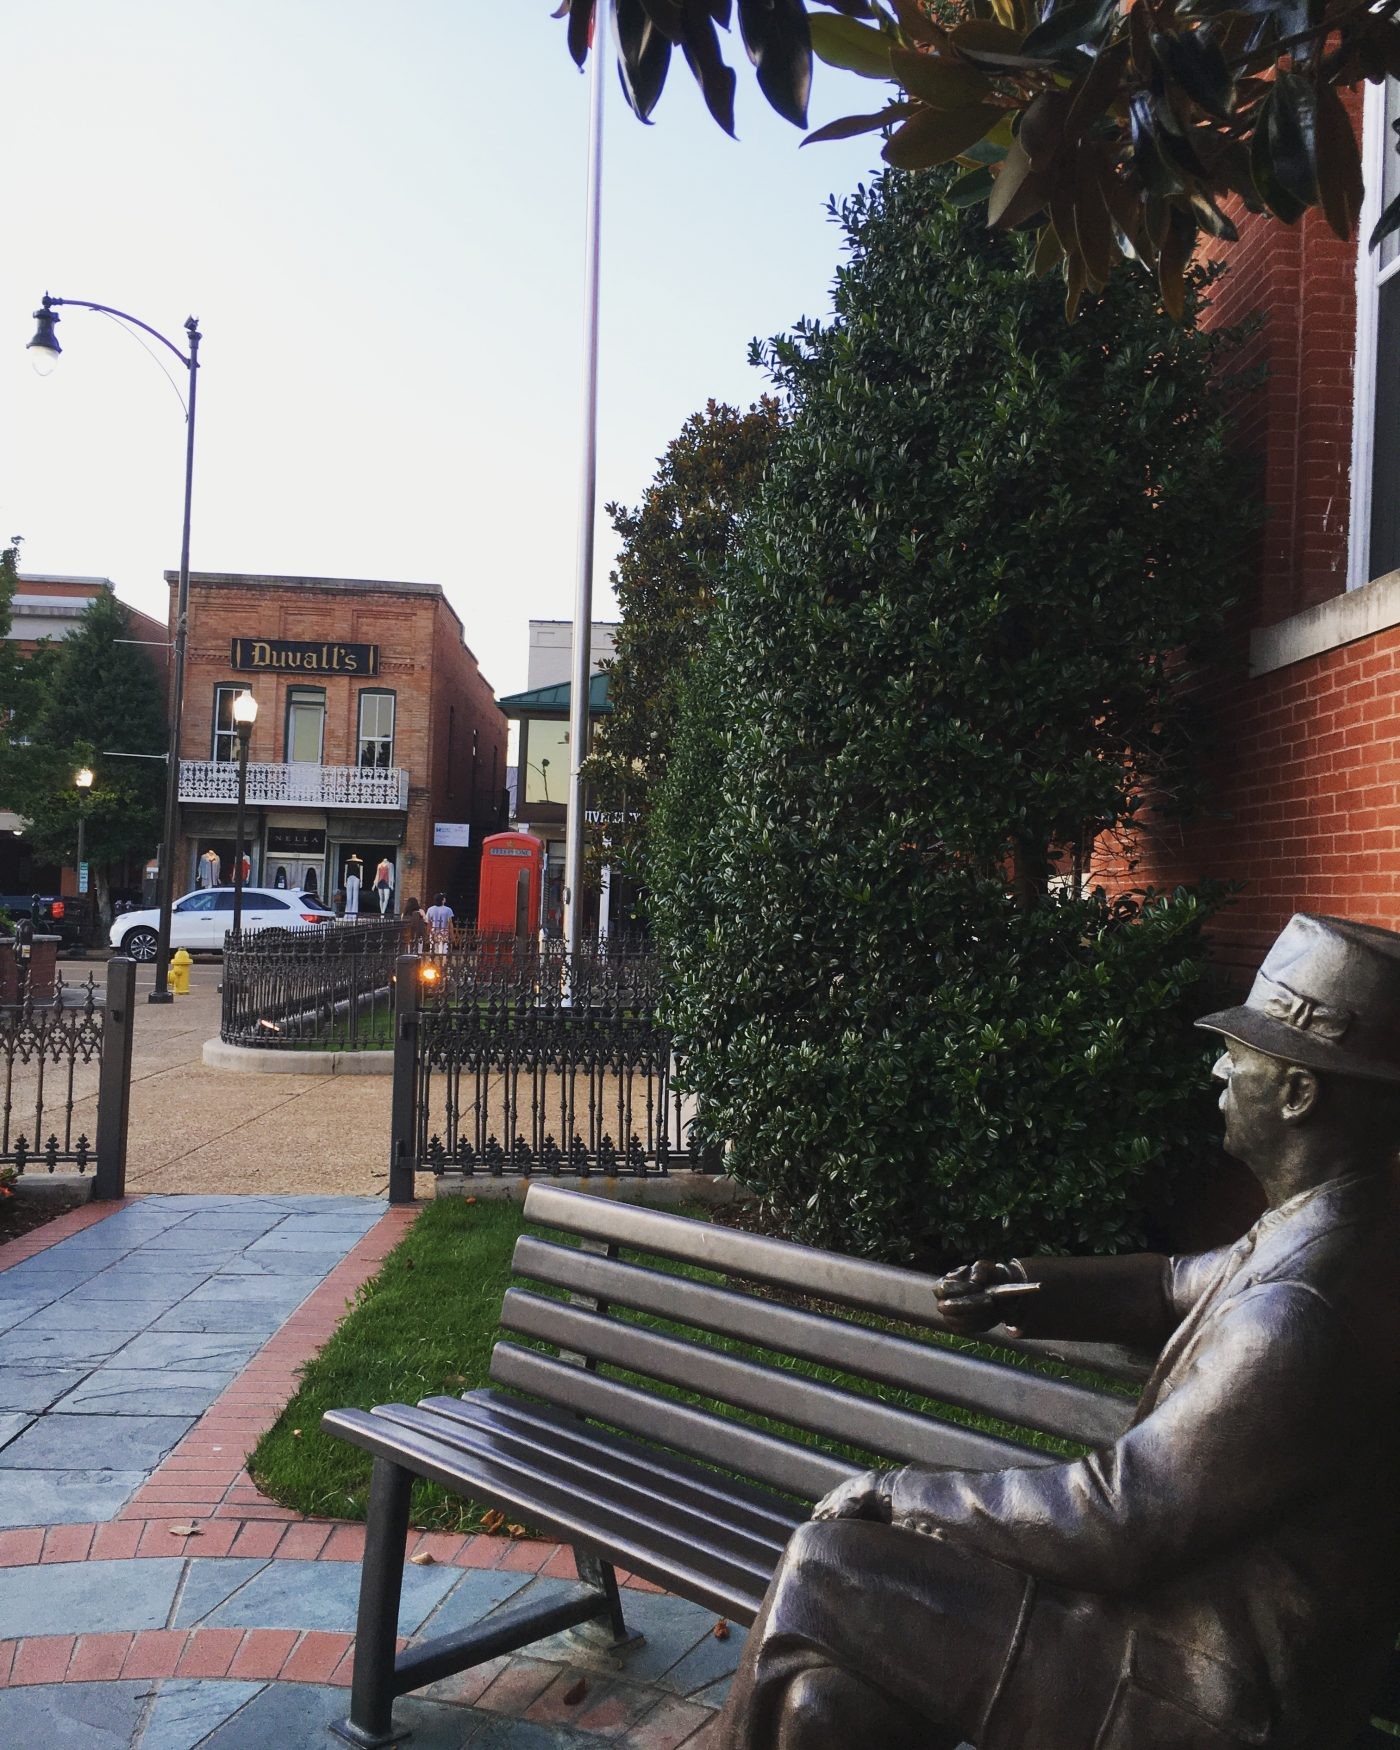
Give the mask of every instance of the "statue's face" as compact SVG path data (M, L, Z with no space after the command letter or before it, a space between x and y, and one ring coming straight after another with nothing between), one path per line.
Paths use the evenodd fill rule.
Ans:
M1247 1163L1267 1153L1282 1133L1288 1094L1289 1065L1232 1039L1212 1068L1213 1076L1225 1084L1218 1103L1225 1120L1224 1148L1233 1156Z

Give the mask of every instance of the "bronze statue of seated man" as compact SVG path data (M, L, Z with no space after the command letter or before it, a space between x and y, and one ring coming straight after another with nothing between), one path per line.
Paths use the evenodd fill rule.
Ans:
M1129 1431L1090 1456L1042 1468L976 1472L910 1467L861 1475L829 1494L794 1536L768 1590L722 1716L706 1741L715 1750L980 1750L1215 1750L1243 1744L1281 1750L1343 1750L1363 1724L1400 1625L1400 1186L1400 934L1354 923L1296 915L1273 946L1244 1005L1200 1021L1228 1042L1214 1072L1224 1084L1225 1145L1262 1182L1269 1208L1238 1244L1199 1256L977 1263L936 1285L948 1324L963 1333L991 1329L1007 1309L1027 1335L1148 1344L1161 1353ZM988 1298L987 1287L1019 1279L1041 1284L1038 1294Z

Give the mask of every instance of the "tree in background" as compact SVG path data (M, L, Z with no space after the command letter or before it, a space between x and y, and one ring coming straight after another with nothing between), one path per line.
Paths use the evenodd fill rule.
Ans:
M1225 337L1171 321L1146 277L1117 276L1067 330L1054 284L1027 275L1028 244L999 236L944 199L948 173L884 177L840 209L851 258L838 278L833 324L804 323L763 351L789 417L722 589L702 685L693 690L657 811L655 920L675 972L678 1049L700 1106L697 1132L810 1239L889 1254L964 1257L1007 1245L1098 1251L1141 1241L1145 1206L1210 1129L1206 1058L1188 1023L1201 1007L1202 931L1219 894L1115 897L1077 878L1104 834L1132 834L1146 797L1169 809L1190 803L1195 656L1218 635L1247 548L1249 498L1226 441Z
M74 633L28 660L42 660L40 696L29 714L25 741L4 751L0 781L13 806L30 821L29 833L38 854L72 865L76 852L79 794L72 780L79 766L92 766L96 779L83 804L86 857L92 867L98 908L104 927L111 922L110 869L131 857L148 857L159 837L166 768L159 760L103 758L105 749L130 754L161 754L168 745L162 678L149 653L132 639L127 609L106 591L88 605Z
M651 795L668 764L685 677L702 646L713 597L713 578L734 545L741 516L758 488L781 417L777 401L766 397L745 411L711 400L688 420L660 459L656 475L635 509L611 502L606 508L623 545L612 579L622 613L610 669L611 714L603 720L588 773L594 799L605 810L639 818L633 828L625 817L609 828L613 854L633 873L645 877L644 845Z

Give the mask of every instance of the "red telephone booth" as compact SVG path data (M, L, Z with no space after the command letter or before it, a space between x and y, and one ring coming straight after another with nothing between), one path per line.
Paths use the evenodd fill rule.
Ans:
M477 926L480 933L508 934L522 939L535 936L539 928L542 881L546 854L544 842L528 832L503 832L489 836L483 841Z

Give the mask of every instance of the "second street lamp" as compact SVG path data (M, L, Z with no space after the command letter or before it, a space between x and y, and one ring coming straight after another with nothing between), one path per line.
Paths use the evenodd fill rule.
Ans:
M235 825L233 931L236 936L241 930L244 862L244 825L249 741L258 710L257 701L251 692L245 688L233 701L232 711L237 737L238 780Z
M168 976L175 873L175 839L179 778L179 736L183 701L189 585L190 537L198 356L201 337L195 317L189 317L184 324L189 348L188 355L157 329L121 310L91 301L53 297L46 293L36 314L36 332L27 346L35 369L42 376L50 375L63 353L55 333L58 307L75 307L110 316L152 337L173 353L188 373L183 514L178 593L172 652L166 789L163 836L159 861L160 911L154 987L147 999L153 1003L171 1003Z
M74 783L79 793L77 831L77 854L76 858L79 901L80 928L85 943L87 938L87 898L88 884L85 878L85 805L94 780L94 774L90 768L82 767L74 774Z

